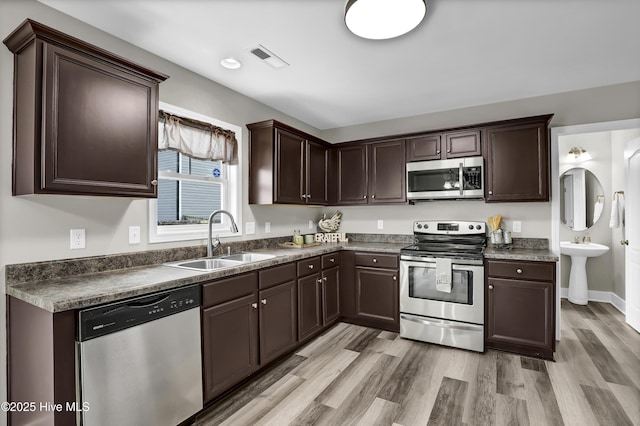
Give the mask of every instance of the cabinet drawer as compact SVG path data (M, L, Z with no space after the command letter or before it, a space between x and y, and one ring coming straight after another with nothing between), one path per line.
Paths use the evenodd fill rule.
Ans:
M296 274L295 263L290 263L273 267L259 271L259 288L263 289L287 282L295 280Z
M370 253L356 253L355 260L356 266L381 267L379 268L391 268L393 269L398 268L398 256L390 254Z
M297 262L297 273L298 277L302 277L314 273L319 272L321 268L321 264L320 257L318 256L311 258L302 260Z
M244 296L251 294L257 290L257 274L254 272L218 280L210 283L203 284L203 308L232 300Z
M339 266L340 264L340 255L339 251L334 253L328 254L327 255L323 255L321 259L322 269L327 269L335 266Z
M555 281L555 263L549 262L521 261L517 261L487 260L487 276L494 277L499 277L519 279L525 279L545 281Z

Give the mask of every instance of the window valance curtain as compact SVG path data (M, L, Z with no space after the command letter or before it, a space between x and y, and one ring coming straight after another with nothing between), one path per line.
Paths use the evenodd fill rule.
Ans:
M235 132L218 127L212 124L174 115L161 110L160 115L161 126L158 149L172 149L194 158L233 163L237 162L237 141Z

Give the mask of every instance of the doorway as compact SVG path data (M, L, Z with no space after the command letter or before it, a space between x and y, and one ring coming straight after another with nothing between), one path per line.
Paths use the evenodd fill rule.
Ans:
M613 132L631 130L640 130L640 119L630 119L617 121L558 127L551 128L551 165L552 177L551 223L552 230L551 249L556 253L560 253L561 218L560 191L562 190L560 184L560 158L568 153L559 151L560 141L564 136L572 136L603 132ZM625 312L625 301L620 296L628 297L624 294L626 289L625 268L624 263L615 269L620 271L619 275L615 277L617 292L592 292L606 298L592 299L611 303L620 310ZM557 287L556 302L556 334L558 341L560 338L560 309L562 268L559 262L556 274ZM612 243L617 244L616 251L623 254L617 257L626 258L624 251L618 240L612 239ZM630 218L627 214L627 226ZM613 194L607 194L610 198ZM621 285L625 289L621 291Z

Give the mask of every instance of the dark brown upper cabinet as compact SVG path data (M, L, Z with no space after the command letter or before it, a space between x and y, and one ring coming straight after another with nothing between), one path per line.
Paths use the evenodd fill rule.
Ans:
M143 67L106 51L31 20L27 20L3 41L14 55L13 194L66 194L157 197L157 154L158 86L167 76Z
M536 117L514 120L498 125L488 127L485 132L484 155L486 162L485 202L516 202L549 201L549 150L548 123L553 115L545 115Z
M407 140L407 161L410 162L476 156L482 155L481 142L481 131L476 129L453 132L433 134L412 138Z
M270 120L246 125L250 131L249 142L249 204L281 204L324 205L328 204L329 197L327 180L328 176L329 158L328 145L323 141L275 120Z
M405 139L398 140L384 141L368 144L356 144L337 148L337 204L351 205L358 204L381 204L406 203L406 189L405 170L406 166Z

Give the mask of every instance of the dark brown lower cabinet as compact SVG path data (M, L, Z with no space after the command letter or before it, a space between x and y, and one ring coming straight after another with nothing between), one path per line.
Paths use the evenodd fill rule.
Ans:
M399 294L398 282L397 278L398 272L394 270L364 267L356 267L356 276L355 280L356 288L356 315L373 321L393 326L399 322L399 304L398 300Z
M321 330L323 325L322 287L323 281L319 272L299 279L298 280L298 338L301 341Z
M487 266L486 309L486 342L488 347L546 359L552 359L555 346L555 264L546 262L488 261Z
M323 318L323 322L325 326L330 324L338 320L340 316L340 302L339 298L340 284L340 267L338 266L323 271L322 276Z
M257 298L255 293L202 310L203 355L204 377L204 396L205 402L211 400L248 376L258 368L258 321Z
M264 365L290 350L297 342L297 297L295 281L291 281L263 290L259 292L260 364Z

